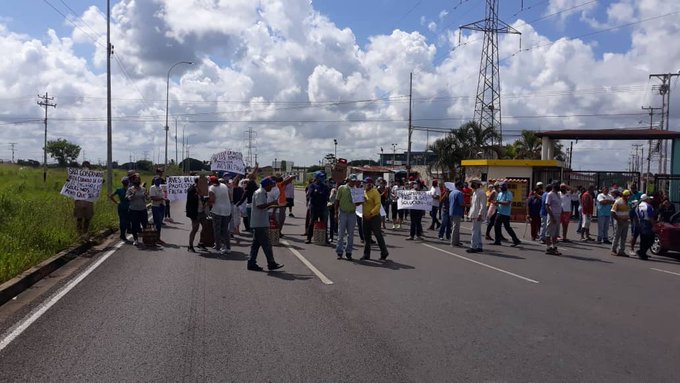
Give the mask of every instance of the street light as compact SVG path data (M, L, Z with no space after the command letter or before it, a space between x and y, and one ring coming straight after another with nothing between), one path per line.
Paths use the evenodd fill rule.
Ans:
M397 144L393 143L391 145L393 148L393 155L392 166L394 166L395 165L396 153Z
M332 140L334 141L334 160L337 164L337 139Z
M165 158L164 171L167 172L168 154L168 134L169 128L168 124L169 110L169 82L171 71L178 65L182 64L193 65L193 62L187 61L181 61L176 63L171 66L167 73L166 84L166 96L165 131Z
M382 168L383 164L383 147L380 147L380 153L381 151L380 160L380 165Z

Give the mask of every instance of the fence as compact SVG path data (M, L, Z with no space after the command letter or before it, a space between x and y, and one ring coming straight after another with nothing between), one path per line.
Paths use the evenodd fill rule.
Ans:
M658 174L654 176L654 193L657 194L663 192L669 199L669 201L677 205L680 204L680 174Z

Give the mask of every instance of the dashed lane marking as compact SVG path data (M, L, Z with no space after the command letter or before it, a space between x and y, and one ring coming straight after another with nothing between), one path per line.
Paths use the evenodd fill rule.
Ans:
M279 241L288 248L298 259L318 277L321 281L323 283L327 285L335 284L321 272L298 251L292 247L288 241L284 240Z
M422 245L438 251L451 255L463 260L494 270L523 280L532 283L538 284L540 282L514 273L477 261L466 257L465 257L443 249L427 244Z

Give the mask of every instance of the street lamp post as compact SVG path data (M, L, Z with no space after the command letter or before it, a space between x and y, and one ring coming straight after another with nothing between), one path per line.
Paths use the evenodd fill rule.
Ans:
M337 139L332 140L334 141L334 160L337 164Z
M383 155L384 155L383 151L383 147L380 147L380 153L381 151L380 160L380 165L382 168L383 164Z
M168 135L169 127L168 123L169 113L169 82L171 71L178 65L183 64L192 65L194 62L186 61L181 61L172 65L169 69L167 73L166 82L166 96L165 131L165 156L164 171L167 172L168 154Z
M393 143L394 144L391 144L393 148L393 155L392 166L396 165L395 164L396 156L396 152L397 144Z

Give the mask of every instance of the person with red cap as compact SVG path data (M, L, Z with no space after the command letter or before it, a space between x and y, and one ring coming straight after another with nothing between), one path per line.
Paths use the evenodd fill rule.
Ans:
M385 261L389 254L381 230L381 218L380 214L381 204L380 194L374 187L374 182L372 178L368 177L364 179L365 187L365 196L363 207L363 226L365 242L364 243L364 255L359 259L364 260L370 259L371 245L371 233L375 236L377 242L380 249L380 259Z

